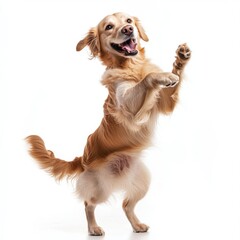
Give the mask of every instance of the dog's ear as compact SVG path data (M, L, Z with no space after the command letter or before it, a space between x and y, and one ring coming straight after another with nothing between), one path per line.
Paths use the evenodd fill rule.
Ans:
M79 41L76 47L77 52L78 51L80 51L86 46L88 46L90 50L93 57L96 57L100 51L100 46L98 38L97 29L95 28L91 28L85 38Z
M147 35L146 35L145 31L142 26L138 18L134 17L136 27L137 27L139 34L139 35L141 38L142 39L147 42L149 40Z

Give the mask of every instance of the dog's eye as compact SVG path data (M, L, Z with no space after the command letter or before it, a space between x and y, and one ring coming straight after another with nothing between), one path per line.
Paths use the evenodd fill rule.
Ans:
M132 21L129 17L127 20L127 23L132 23Z
M109 30L113 28L113 25L110 24L106 26L105 29L105 30Z

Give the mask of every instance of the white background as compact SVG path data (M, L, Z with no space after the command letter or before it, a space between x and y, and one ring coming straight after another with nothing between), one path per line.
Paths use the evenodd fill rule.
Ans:
M121 209L121 199L119 193L106 204L99 206L96 213L99 224L105 229L106 235L97 239L145 240L166 239L240 240L240 169L239 138L240 134L239 95L240 79L239 75L240 37L240 5L238 1L126 1L101 0L75 1L68 0L58 1L35 0L23 1L1 0L0 5L0 189L0 240L27 239L96 239L88 236L83 204L74 196L74 183L64 181L58 184L37 166L28 155L24 139L28 134L38 134L44 139L48 148L53 150L58 157L69 160L82 154L86 138L98 125L102 116L102 106L107 93L105 88L99 84L104 68L97 59L89 60L89 51L84 49L81 53L75 52L75 46L90 28L96 25L105 15L120 11L139 17L151 41L144 43L148 57L166 71L170 71L174 60L175 50L180 43L187 42L192 50L192 58L186 69L186 78L181 90L180 102L172 116L160 116L153 147L145 151L144 160L152 175L152 183L148 195L141 201L136 209L140 218L151 227L148 234L134 234Z

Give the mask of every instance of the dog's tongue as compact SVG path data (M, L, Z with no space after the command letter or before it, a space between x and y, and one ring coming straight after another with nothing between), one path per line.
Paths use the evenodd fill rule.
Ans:
M121 46L123 50L129 52L127 53L131 53L133 50L134 52L137 44L131 39L127 42L126 42L123 44Z

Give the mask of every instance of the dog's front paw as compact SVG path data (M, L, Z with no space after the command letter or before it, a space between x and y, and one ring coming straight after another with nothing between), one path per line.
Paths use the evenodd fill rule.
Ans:
M135 225L134 228L134 232L139 233L143 232L147 232L149 228L150 227L142 223L139 223Z
M181 60L185 60L185 61L189 59L190 59L191 55L191 51L189 47L188 47L186 43L179 45L177 51L176 49L177 58L178 56Z
M89 231L89 235L92 236L101 236L105 234L104 230L100 227L98 226L93 226L95 227L90 227Z
M178 84L179 80L179 77L176 75L172 73L161 73L161 74L158 80L157 81L160 86L160 87L165 88L174 87Z

